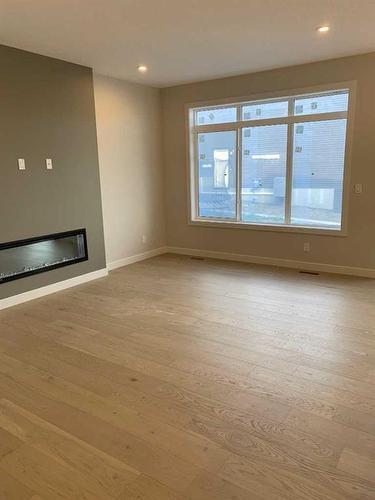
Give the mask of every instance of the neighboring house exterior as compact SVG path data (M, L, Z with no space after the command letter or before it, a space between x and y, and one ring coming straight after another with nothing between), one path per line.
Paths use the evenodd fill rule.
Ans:
M251 120L255 119L287 116L288 110L286 102L251 104L243 107L243 119L249 120L249 128L243 128L241 140L242 214L243 220L256 221L261 219L277 222L284 217L285 183L287 155L287 124L251 127ZM317 216L326 218L331 223L339 222L341 212L346 126L346 120L341 120L307 122L295 125L293 133L293 188L292 201L296 214L314 210L320 212ZM237 168L237 132L234 124L234 130L202 133L198 136L200 216L233 218L236 212L235 192ZM316 114L320 108L335 106L335 96L326 96L313 99L304 99L296 100L295 113ZM236 119L233 113L233 108L220 108L216 110L199 111L199 124L215 123L218 119L221 123L228 123Z

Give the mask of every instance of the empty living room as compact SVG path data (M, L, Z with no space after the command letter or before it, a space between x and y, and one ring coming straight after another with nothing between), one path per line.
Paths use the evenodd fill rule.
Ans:
M375 0L0 0L0 500L375 500Z

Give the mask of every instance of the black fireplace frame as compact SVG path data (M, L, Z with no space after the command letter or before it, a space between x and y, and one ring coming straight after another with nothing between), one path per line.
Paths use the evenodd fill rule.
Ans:
M86 228L82 228L80 229L46 235L19 240L4 243L0 243L0 251L4 249L15 248L28 245L28 244L37 243L42 241L55 240L71 236L75 236L82 235L84 240L85 256L72 260L33 270L23 272L16 275L2 278L0 278L0 285L4 283L41 273L68 266L88 260L88 250Z

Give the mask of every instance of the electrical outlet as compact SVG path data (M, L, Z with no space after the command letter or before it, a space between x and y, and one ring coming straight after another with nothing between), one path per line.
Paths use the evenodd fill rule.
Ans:
M305 252L310 252L310 242L305 242L303 246L304 253Z
M355 184L355 194L362 194L363 189L362 184L358 183L359 184Z
M48 170L52 170L53 168L52 159L46 159L46 169Z

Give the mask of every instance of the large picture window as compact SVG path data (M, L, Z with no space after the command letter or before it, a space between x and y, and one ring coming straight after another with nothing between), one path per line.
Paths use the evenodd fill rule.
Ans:
M345 176L346 142L350 90L345 88L314 93L212 106L189 108L191 167L191 185L192 221L237 223L243 225L271 226L342 231Z

